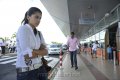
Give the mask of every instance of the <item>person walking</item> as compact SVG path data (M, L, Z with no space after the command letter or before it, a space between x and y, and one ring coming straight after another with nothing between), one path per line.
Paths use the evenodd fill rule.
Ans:
M45 47L44 39L42 33L41 34L41 40L39 36L39 31L35 28L39 25L42 15L42 13L40 9L36 7L31 7L25 14L25 18L23 19L22 24L18 30L17 33L16 42L17 42L16 46L17 44L17 57L16 66L17 76L17 80L47 80L47 76L46 72L45 67L42 67L42 62L41 60L42 56L46 55L48 52L46 48L42 48L41 50L41 45L44 45Z
M108 60L112 60L112 47L109 45L107 45L107 48Z
M2 55L1 52L2 54L2 49L0 45L0 56Z
M5 55L6 49L5 50L6 46L5 40L4 39L1 47L2 49L2 55Z
M87 53L88 44L86 43L84 43L84 50L83 50L86 55Z
M92 48L93 46L93 42L91 42L89 46L90 48L90 53L92 57L93 54Z
M97 49L99 46L98 41L95 41L95 43L93 43L92 50L92 59L95 54L95 58L97 58Z
M71 37L68 39L67 44L68 47L70 52L71 66L72 69L73 65L75 66L75 70L78 69L77 62L77 47L79 44L78 40L75 36L74 32L71 32Z

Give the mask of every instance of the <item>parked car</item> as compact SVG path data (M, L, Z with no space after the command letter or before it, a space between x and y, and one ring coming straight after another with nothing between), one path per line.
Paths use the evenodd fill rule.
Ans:
M60 50L62 47L62 45L60 44L51 44L47 46L48 48L48 54L60 54Z

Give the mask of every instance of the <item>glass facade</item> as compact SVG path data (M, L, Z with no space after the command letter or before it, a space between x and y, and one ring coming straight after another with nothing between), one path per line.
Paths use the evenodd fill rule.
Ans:
M92 35L97 33L102 30L104 30L104 29L109 27L111 25L119 21L120 21L120 5L119 3L118 7L117 7L109 13L107 14L109 15L105 16L91 28L88 32L88 36L92 36ZM100 37L103 39L103 36ZM98 35L97 38L98 40ZM101 36L101 33L100 34Z
M105 37L105 30L104 30L100 32L100 41L102 38L102 41Z
M105 48L105 34L106 30L102 30L104 31L99 31L101 32L94 34L96 35L89 36L91 37L87 38L83 41L81 41L81 44L87 43L90 44L92 40L94 43L94 41L98 41L99 45L100 43L100 48Z
M118 8L118 15L120 21L120 5Z
M105 38L106 28L107 28L111 25L120 21L120 4L118 5L116 5L118 6L111 11L110 10L110 14L109 12L108 15L103 17L100 21L95 24L88 32L88 36L91 36L88 38L84 40L88 43L90 43L92 41L96 41L96 39L99 43L101 47L101 48L105 48Z
M108 25L117 20L118 20L117 13L117 9L116 9L112 12L111 12L109 16L105 18L106 25Z
M95 36L97 41L99 41L100 37L99 33L98 32Z

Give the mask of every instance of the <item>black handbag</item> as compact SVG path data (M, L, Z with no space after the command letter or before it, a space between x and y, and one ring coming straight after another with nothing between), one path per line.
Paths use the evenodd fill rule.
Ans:
M43 65L48 73L52 68L49 66L48 65L48 61L43 57L42 56L41 60L43 64L42 63L42 67ZM38 33L41 41L41 34L39 30Z
M48 67L48 62L43 56L41 59L43 64L41 65L44 66L47 72L51 71L52 68L49 66Z

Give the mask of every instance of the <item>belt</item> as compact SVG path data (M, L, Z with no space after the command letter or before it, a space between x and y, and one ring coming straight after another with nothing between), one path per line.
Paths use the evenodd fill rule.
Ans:
M28 67L16 68L17 73L25 72L30 71L37 69L42 65L38 64L35 64L33 65Z

